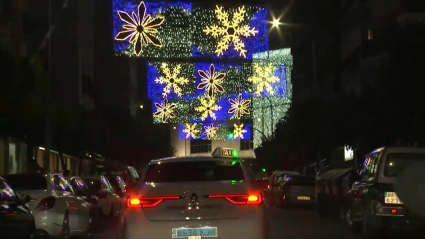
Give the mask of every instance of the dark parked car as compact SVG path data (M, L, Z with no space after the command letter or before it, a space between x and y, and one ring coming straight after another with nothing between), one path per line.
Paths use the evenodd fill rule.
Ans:
M1 238L34 238L35 234L35 226L34 217L31 212L31 211L26 203L32 200L28 197L20 199L15 192L7 183L1 176L0 178L0 228Z
M119 176L113 175L111 175L107 177L113 188L118 195L123 199L127 199L129 195L129 194L127 191L127 187L125 181Z

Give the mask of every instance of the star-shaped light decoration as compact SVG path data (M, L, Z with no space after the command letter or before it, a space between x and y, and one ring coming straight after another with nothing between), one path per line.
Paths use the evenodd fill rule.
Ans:
M192 124L185 124L185 128L182 132L186 134L186 139L190 138L190 137L194 139L197 138L198 134L200 131L196 128L196 124L194 123Z
M238 138L243 139L244 139L244 135L242 135L248 131L242 127L245 127L243 126L245 125L241 124L239 126L236 124L234 124L234 130L233 135L234 133L234 139Z
M254 75L248 78L248 81L252 83L257 86L256 87L255 94L259 96L265 89L270 95L274 95L273 89L271 85L271 83L275 83L280 81L280 79L274 75L273 65L271 63L264 67L263 67L258 63L254 63Z
M182 95L182 91L181 86L186 84L190 81L188 79L180 76L181 66L180 64L176 65L176 67L175 68L171 68L165 63L164 62L161 66L162 72L164 76L161 76L155 79L155 82L161 85L165 84L165 86L163 89L163 94L162 92L163 97L167 97L167 95L171 93L171 88L180 98Z
M201 118L203 122L209 115L212 119L216 120L216 115L214 111L217 111L221 109L221 107L217 105L217 103L214 97L212 98L208 98L204 97L200 99L201 105L195 108L196 111L202 113Z
M174 112L174 107L175 109L176 105L175 103L169 103L167 99L165 98L164 97L163 103L156 103L154 104L157 109L157 111L152 115L156 118L158 118L160 119L162 123L167 123L169 119L175 118L176 116Z
M229 114L233 114L232 118L236 118L239 119L243 116L241 115L249 115L250 113L249 109L248 108L251 103L251 100L248 100L242 99L242 94L240 94L234 99L229 98L230 108L228 111Z
M211 139L217 136L217 132L218 128L213 126L212 122L209 126L204 126L204 135L206 135L208 139Z
M224 78L226 74L221 72L216 72L215 68L213 64L211 64L209 68L209 73L208 71L198 70L198 73L201 77L201 82L197 87L197 89L205 89L207 93L210 98L214 97L215 93L222 93L225 91L222 85L223 81Z
M122 41L126 41L128 40L131 45L132 43L134 52L138 57L143 51L143 47L147 46L152 44L157 47L161 47L162 45L161 41L158 37L158 30L157 28L161 26L165 20L163 16L156 16L152 17L150 14L146 15L146 7L144 1L141 1L137 9L137 13L132 11L131 15L123 11L118 11L117 13L120 18L124 23L120 32L115 36L115 40Z
M216 52L218 56L223 55L225 51L229 49L229 46L233 44L234 50L238 51L240 56L246 57L246 53L245 44L240 37L246 37L255 36L258 32L255 27L251 28L246 25L241 27L241 24L244 20L245 15L246 11L244 6L238 8L238 9L233 15L233 19L229 21L229 13L224 10L222 6L216 6L216 11L215 9L216 16L222 26L218 26L215 24L206 27L203 31L206 35L210 35L215 38L219 38L219 42L217 43Z

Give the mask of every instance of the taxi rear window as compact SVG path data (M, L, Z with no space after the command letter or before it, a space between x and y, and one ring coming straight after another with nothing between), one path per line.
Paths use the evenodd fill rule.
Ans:
M397 174L403 170L408 164L410 164L414 163L418 161L425 162L425 154L423 153L391 153L387 154L386 159L384 170L384 176L389 177L397 177Z
M205 161L192 161L170 162L158 164L150 164L143 182L154 182L158 183L173 182L187 182L210 181L221 181L240 180L244 180L243 170L239 161Z

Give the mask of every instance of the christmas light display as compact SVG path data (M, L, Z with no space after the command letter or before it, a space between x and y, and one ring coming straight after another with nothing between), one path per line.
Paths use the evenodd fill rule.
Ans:
M292 67L292 57L290 49L281 49L279 50L269 51L256 54L253 57L254 64L258 64L267 65L271 63L276 70L275 75L279 77L281 80L273 85L273 89L274 95L272 96L267 95L262 92L260 97L255 97L252 99L253 109L252 117L253 121L253 134L254 148L259 146L262 142L264 138L268 138L273 136L273 132L277 123L279 123L286 114L291 105L292 95L291 73Z
M205 89L208 94L209 98L214 97L215 92L219 93L223 93L225 91L223 87L222 87L224 76L225 78L225 73L220 72L216 72L215 69L214 64L210 64L209 71L198 70L198 73L201 77L201 82L197 87L197 89Z
M180 76L181 66L180 64L177 64L175 68L171 68L165 63L164 62L161 66L162 72L165 75L159 77L155 79L155 82L161 85L165 84L165 86L163 89L163 94L162 92L163 97L167 97L167 95L171 93L172 89L180 98L182 94L181 85L187 84L189 81L188 79Z
M215 120L217 119L215 112L216 111L221 110L221 106L218 106L215 98L214 97L212 98L202 97L200 100L200 106L196 107L195 109L196 111L202 113L201 118L203 122L208 116Z
M151 44L157 47L161 47L162 45L161 40L157 37L158 32L157 28L162 25L165 20L163 16L157 15L153 17L149 14L146 14L146 8L145 4L142 0L137 7L137 12L132 12L130 17L129 13L122 11L117 11L118 16L123 22L122 30L115 36L115 40L122 41L128 40L133 46L134 53L138 56L142 53L143 47L147 46Z
M268 94L273 95L274 95L273 89L272 87L272 83L276 83L280 81L280 79L276 76L275 75L274 67L272 63L267 64L263 65L259 63L254 63L254 66L253 64L255 74L252 76L248 78L248 81L253 83L255 86L255 95L260 96L263 91L267 91Z
M206 138L210 140L211 139L215 138L217 135L218 128L216 127L211 123L209 126L204 126L204 134L206 137Z
M228 140L228 132L229 130L226 123L194 123L192 127L193 127L197 130L201 131L199 132L194 135L196 137L189 136L189 138L186 138L187 134L186 132L182 132L187 128L186 124L180 124L178 125L179 135L179 139L183 140L188 139L198 139L219 140ZM210 133L206 130L210 130L211 128L214 132Z
M236 99L229 98L230 108L228 111L229 114L233 114L233 118L241 119L242 115L248 115L250 114L249 107L251 103L251 100L248 100L242 99L242 94L239 94L236 98Z
M153 115L155 119L156 118L160 119L162 123L167 123L169 119L175 118L176 116L174 112L174 108L176 107L176 104L172 103L169 103L167 99L165 97L162 103L154 103L154 104L156 108L156 111Z
M240 125L234 124L234 128L233 135L234 139L241 138L239 139L244 139L244 134L248 132L246 131L248 130L244 129L244 124L241 123Z
M181 131L186 134L185 138L188 139L195 139L199 137L200 130L199 129L200 124L194 123L189 123L184 125L184 129Z
M218 26L215 24L208 26L203 30L206 34L218 39L216 50L217 55L219 56L223 55L225 51L229 49L230 45L233 45L234 50L238 51L240 56L246 57L246 53L245 44L241 38L241 36L247 37L254 36L259 32L254 28L256 27L251 28L245 24L244 26L240 25L244 20L246 11L245 10L245 6L239 7L233 16L232 20L229 19L230 17L228 12L224 10L222 6L216 6L215 13L222 26Z

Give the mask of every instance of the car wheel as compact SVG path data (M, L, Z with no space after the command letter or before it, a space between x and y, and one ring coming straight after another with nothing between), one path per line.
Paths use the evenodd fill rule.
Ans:
M358 231L360 225L358 221L356 221L353 219L352 210L351 208L347 208L345 211L345 215L344 220L349 230L356 231Z
M70 234L69 217L69 213L70 212L66 211L64 217L62 225L62 229L60 237L62 239L68 239L70 238Z

